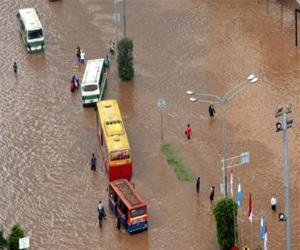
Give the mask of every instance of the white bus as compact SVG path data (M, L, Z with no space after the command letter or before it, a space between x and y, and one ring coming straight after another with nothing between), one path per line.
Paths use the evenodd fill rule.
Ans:
M27 8L25 9L21 9L19 10L17 15L19 22L19 31L28 53L32 53L44 51L45 47L44 37L43 30L41 23L37 14L34 8Z
M101 100L107 83L107 73L105 73L104 61L104 57L100 59L88 60L82 81L81 85L81 89L82 103L83 107L88 106L94 105L99 101Z

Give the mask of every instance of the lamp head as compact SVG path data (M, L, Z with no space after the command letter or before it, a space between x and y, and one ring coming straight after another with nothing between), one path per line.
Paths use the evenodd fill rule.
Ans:
M195 94L195 92L190 90L189 90L185 92L189 95L191 95Z
M282 124L279 122L277 122L276 125L276 132L278 132L282 130Z
M279 104L276 109L275 112L275 116L279 115L283 110L283 106L280 104Z
M292 102L290 101L288 101L287 108L287 112L291 112L292 104Z
M292 126L293 120L293 118L291 117L287 117L287 126Z
M279 213L278 215L279 221L285 221L286 219L285 215L283 213Z
M253 80L252 79L256 77L254 76L256 75L252 74L250 75L249 75L247 79L249 80Z
M258 78L256 77L254 77L251 81L251 83L253 83L257 82Z
M198 100L196 98L192 97L190 99L191 102L196 102Z

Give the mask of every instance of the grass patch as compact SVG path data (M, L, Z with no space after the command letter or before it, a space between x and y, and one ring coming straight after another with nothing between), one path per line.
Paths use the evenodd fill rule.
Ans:
M166 154L168 164L173 167L174 170L178 179L181 181L189 182L190 181L194 180L195 178L192 172L191 172L180 158L178 155L178 154L174 148L168 143L162 143L161 146L161 151L165 156Z

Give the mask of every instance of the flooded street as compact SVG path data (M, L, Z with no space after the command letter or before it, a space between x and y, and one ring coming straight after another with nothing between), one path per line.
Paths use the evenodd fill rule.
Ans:
M133 39L135 76L134 81L122 83L118 78L116 56L110 56L111 63L104 99L117 99L120 107L131 146L133 158L133 181L136 189L148 205L149 231L130 236L123 227L120 233L116 228L116 216L108 210L107 177L102 165L97 137L96 113L93 108L81 108L80 92L70 93L69 82L74 73L82 80L85 64L77 63L75 54L78 44L85 52L87 60L105 57L109 52L109 40L123 37L122 3L117 4L122 20L116 29L112 16L116 7L112 0L64 0L56 2L27 0L20 1L2 0L0 34L1 77L0 122L1 126L0 227L7 237L12 226L18 223L30 238L30 249L185 249L218 250L215 220L209 198L209 187L215 185L215 200L223 197L219 187L223 181L222 160L223 154L222 108L216 104L216 117L210 118L208 114L208 104L190 102L186 90L217 95L221 97L253 73L260 79L225 105L227 158L238 156L243 152L250 152L250 164L234 168L234 197L236 201L238 176L241 181L243 196L238 216L238 244L256 248L260 243L260 216L263 209L268 227L268 247L272 250L285 250L285 222L278 222L278 212L285 212L283 132L275 133L275 123L282 120L274 116L275 107L281 103L285 108L288 101L292 101L293 127L288 130L291 218L291 245L293 250L300 249L300 224L299 139L300 47L295 47L294 11L299 5L294 1L263 0L249 1L229 0L221 1L199 0L126 0L126 35ZM45 53L28 55L18 32L17 10L32 6L38 11L45 33ZM181 183L161 152L161 115L156 103L163 97L167 104L163 111L163 132L164 142L170 143L195 176L195 182ZM108 212L108 218L100 231L97 219L97 203L102 200ZM252 195L253 210L252 237L248 213L249 191ZM99 167L96 172L90 172L90 159L93 152L97 156ZM189 122L192 128L192 140L187 145L184 132ZM196 197L195 184L197 175L201 177L200 198ZM271 210L270 199L274 193L277 197L277 213ZM18 65L18 74L14 75L12 67L14 60ZM230 183L230 173L228 169L228 183Z

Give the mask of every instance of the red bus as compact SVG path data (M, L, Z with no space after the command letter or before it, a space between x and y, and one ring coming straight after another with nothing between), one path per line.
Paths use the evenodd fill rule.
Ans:
M148 217L147 206L140 196L135 190L131 184L127 179L121 179L110 182L109 187L109 207L113 210L114 214L120 217L123 225L128 231L131 234L139 232L148 230Z
M104 100L97 103L97 129L100 148L101 153L102 157L105 167L108 172L109 180L112 181L117 179L124 178L131 180L132 176L132 160L130 147L126 132L119 108L118 104L116 100Z

